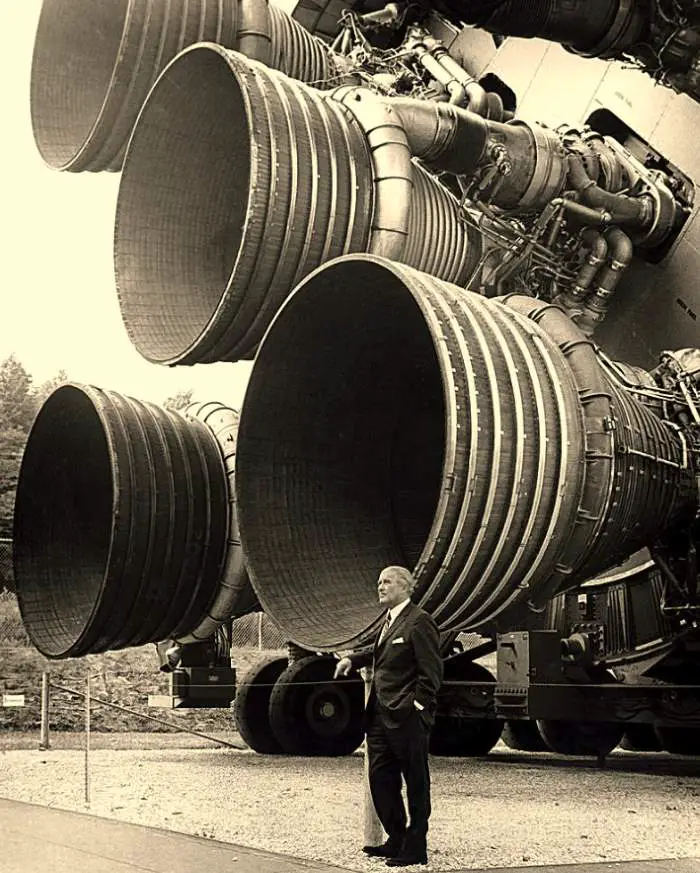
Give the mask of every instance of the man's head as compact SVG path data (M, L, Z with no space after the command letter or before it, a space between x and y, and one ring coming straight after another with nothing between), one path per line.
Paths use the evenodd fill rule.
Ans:
M399 566L390 566L383 569L380 574L377 585L379 603L389 609L410 597L415 585L415 579L407 568Z

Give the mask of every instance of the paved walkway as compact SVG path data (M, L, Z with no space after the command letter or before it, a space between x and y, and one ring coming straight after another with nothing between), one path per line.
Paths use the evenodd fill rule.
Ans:
M0 798L0 873L203 873L208 870L217 873L343 873L343 868L158 829L152 828ZM507 873L700 873L700 859L671 860L507 868ZM505 867L486 871L463 871L463 873L506 873ZM378 871L387 868L378 863Z
M555 865L533 866L514 868L494 868L464 871L457 871L457 873L700 873L700 858L689 858L685 859L641 861L607 862Z

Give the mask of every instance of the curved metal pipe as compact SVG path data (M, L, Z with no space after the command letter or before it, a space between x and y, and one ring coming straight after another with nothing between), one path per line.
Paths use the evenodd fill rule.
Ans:
M697 501L692 470L683 465L683 448L677 433L606 381L591 345L556 306L524 315L525 308L539 304L530 298L485 299L403 265L359 254L335 260L316 271L287 298L258 351L241 414L237 491L242 539L253 585L264 608L292 641L314 650L336 650L368 642L377 627L376 576L383 565L397 563L416 568L418 602L433 613L442 629L492 628L528 619L531 603L542 605L557 592L613 564L676 519L694 514ZM263 523L275 509L277 524ZM342 342L318 340L342 336Z
M150 361L168 364L234 360L253 354L271 320L291 288L324 261L347 252L362 251L385 254L419 267L444 265L446 278L457 282L469 274L479 250L477 233L460 220L457 201L437 181L412 164L404 131L384 103L360 88L341 88L327 96L214 44L201 44L185 50L162 74L144 105L128 149L119 191L115 232L115 269L122 316L134 346ZM429 215L430 227L419 232L416 215ZM464 254L464 261L457 264L454 253Z
M211 637L221 625L233 616L239 616L261 609L249 580L241 545L235 494L236 447L239 416L238 412L218 402L210 402L191 404L184 412L185 419L204 423L214 437L220 449L226 471L228 504L228 521L224 563L217 593L200 623L186 635L176 639L179 644L204 640Z
M14 568L20 612L32 643L49 658L72 657L167 639L200 639L228 618L249 610L255 603L241 559L237 535L230 484L220 441L223 435L212 432L212 418L189 420L151 404L89 386L66 384L54 391L42 406L31 429L20 470L14 520Z
M228 47L234 48L252 59L257 60L269 66L273 57L272 38L272 27L270 19L268 0L240 0L240 21L236 44Z
M396 122L384 103L375 99L373 93L361 86L347 86L336 89L330 96L331 100L336 101L351 113L365 135L371 158L374 193L374 209L367 251L390 258L401 257L408 234L408 220L413 188L413 170L409 145L404 130Z
M606 243L610 250L608 260L599 272L596 288L593 293L585 302L583 309L572 318L586 336L590 336L604 319L609 306L610 300L622 277L623 273L632 261L634 249L632 241L620 228L609 228L604 235Z
M460 175L472 175L489 160L496 160L496 153L503 154L508 163L508 169L494 198L496 204L505 208L533 209L544 205L562 191L566 177L566 156L560 140L553 131L521 121L503 123L484 118L456 105L405 98L390 98L385 101L405 131L412 154L436 169Z
M574 313L581 314L584 299L588 294L593 280L605 261L608 251L608 245L604 234L587 226L581 233L581 238L589 252L588 256L578 271L573 286L557 296L553 301L557 305L563 306L570 318Z
M600 187L596 183L587 173L581 155L571 154L568 157L568 169L567 182L573 190L579 191L580 199L584 204L596 209L602 209L609 213L611 221L633 229L640 229L648 226L651 216L652 203L647 197L631 197L623 194L607 191Z
M423 43L412 47L419 62L425 69L445 90L449 96L449 102L460 107L464 107L467 101L466 92L462 84L446 66L442 64L436 52Z
M266 0L175 0L165 3L158 0L44 0L35 38L31 77L31 117L36 145L44 161L53 169L73 171L120 170L127 142L142 104L160 72L186 45L209 40L241 51L262 62L280 65L280 69L290 76L320 83L332 76L335 69L326 46L277 7L268 7Z
M445 48L434 53L440 64L454 80L458 82L464 93L464 102L457 105L463 105L470 111L478 115L487 117L489 108L489 102L487 93L481 85L453 58L449 54Z

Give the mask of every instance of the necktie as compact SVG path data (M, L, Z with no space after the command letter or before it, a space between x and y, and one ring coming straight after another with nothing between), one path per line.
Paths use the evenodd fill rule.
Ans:
M389 632L390 627L392 622L391 619L391 613L387 612L386 620L382 628L379 641L381 643L385 639Z

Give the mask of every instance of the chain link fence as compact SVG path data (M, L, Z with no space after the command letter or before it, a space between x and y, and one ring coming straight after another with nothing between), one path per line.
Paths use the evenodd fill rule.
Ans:
M169 698L171 674L160 672L156 647L152 644L73 659L47 660L32 646L23 628L15 595L5 590L0 595L0 704L7 696L23 698L23 706L0 706L0 731L34 731L40 728L42 674L47 671L51 685L51 731L80 731L84 722L84 705L80 698L68 690L84 691L86 676L90 675L94 695L92 723L93 730L99 732L164 732L169 728L142 717L150 715L165 718L174 730L197 730L217 733L233 731L235 726L230 708L176 709L167 712L149 705L150 696ZM255 613L233 621L231 658L238 684L250 669L273 651L286 656L286 643L279 629L263 614ZM100 699L125 707L123 711L99 703Z
M15 594L15 589L12 568L12 540L0 538L0 645L7 644L21 647L30 645L30 640L22 624Z

